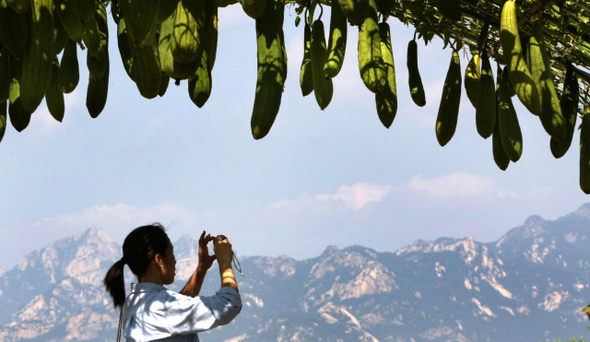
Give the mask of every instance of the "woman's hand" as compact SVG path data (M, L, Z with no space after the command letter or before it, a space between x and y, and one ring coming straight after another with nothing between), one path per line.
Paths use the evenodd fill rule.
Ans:
M198 252L199 262L198 268L199 268L203 271L210 269L213 263L216 259L216 255L209 255L207 244L215 239L215 237L213 237L209 234L205 235L207 232L203 231L199 239L199 248Z
M227 262L231 263L233 257L232 246L228 239L223 235L219 235L214 238L214 252L217 257L218 263L223 264Z
M234 289L239 292L238 286L235 277L232 267L232 259L233 255L232 246L228 239L222 235L218 235L214 240L214 253L216 254L221 278L221 287L230 287Z
M216 238L210 236L210 234L205 235L206 233L204 230L200 237L199 242L198 259L199 257L197 268L185 286L180 292L182 294L188 296L194 297L199 295L204 279L208 270L216 259L216 255L210 256L208 251L207 244Z

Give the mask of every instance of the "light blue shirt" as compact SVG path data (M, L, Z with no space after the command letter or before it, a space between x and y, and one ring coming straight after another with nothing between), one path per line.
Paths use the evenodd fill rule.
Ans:
M228 323L234 319L240 311L242 306L240 294L232 287L222 287L214 296L208 297L203 296L189 297L167 289L163 286L151 283L132 283L131 288L131 293L126 299L123 309L123 336L129 341L139 342L156 340L170 342L199 342L197 333L211 329Z

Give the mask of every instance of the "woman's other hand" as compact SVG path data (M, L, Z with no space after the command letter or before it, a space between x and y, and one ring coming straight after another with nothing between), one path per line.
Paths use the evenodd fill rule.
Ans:
M209 251L207 246L209 242L215 240L215 237L213 237L209 234L206 234L206 231L203 231L199 239L199 248L198 252L199 262L199 267L204 271L210 269L213 263L216 259L216 255L209 255Z

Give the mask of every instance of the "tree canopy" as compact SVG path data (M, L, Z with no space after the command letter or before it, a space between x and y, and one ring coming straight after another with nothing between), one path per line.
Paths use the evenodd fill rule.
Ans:
M590 80L590 4L581 1L563 0L552 1L548 0L523 0L517 2L518 14L521 40L525 40L532 35L532 20L541 17L544 21L543 29L545 38L545 44L552 59L552 70L557 84L562 84L565 76L565 60L577 65L577 73L582 82L580 114L583 106L590 104L590 98L588 92ZM500 36L500 19L504 0L473 0L459 1L462 13L460 21L446 20L436 6L437 1L404 0L396 3L391 15L406 24L414 26L419 37L427 43L437 36L448 42L457 41L461 44L467 46L472 51L477 51L479 35L487 17L491 27L489 32L488 41L490 46L489 53L498 63L505 65Z
M376 96L377 111L384 126L391 125L397 110L396 84L389 34L388 18L394 18L415 29L415 40L422 39L427 45L434 39L441 39L456 52L464 48L474 56L467 68L461 67L454 54L446 79L437 122L437 138L443 147L453 136L461 91L465 89L476 111L479 133L485 138L494 135L494 159L501 169L518 160L522 151L522 138L511 99L515 94L530 112L540 117L544 128L552 138L552 152L557 159L570 147L578 116L582 117L580 141L580 184L583 191L590 194L590 115L585 116L590 110L590 4L581 1L569 0L325 0L313 1L271 0L239 0L245 12L256 21L258 60L258 78L252 116L252 134L255 139L263 138L271 128L279 110L287 68L283 30L285 6L293 6L297 14L294 25L303 24L306 46L300 73L300 82L303 96L314 93L321 110L329 105L333 90L331 79L337 75L344 56L347 30L359 29L359 68L363 82ZM45 97L49 112L60 122L65 114L63 94L73 91L79 80L78 49L86 49L89 75L86 103L90 115L95 118L103 111L108 95L110 53L119 53L126 70L142 96L148 99L164 95L169 82L187 81L190 99L201 108L211 93L211 73L215 60L217 44L217 8L238 4L238 0L115 0L107 2L92 0L0 0L0 141L9 121L18 132L28 127L31 115ZM408 46L411 92L415 103L421 107L419 62L410 55L412 44ZM117 24L117 52L108 50L108 24ZM313 14L327 6L332 7L329 30ZM490 60L497 63L497 79L493 80Z

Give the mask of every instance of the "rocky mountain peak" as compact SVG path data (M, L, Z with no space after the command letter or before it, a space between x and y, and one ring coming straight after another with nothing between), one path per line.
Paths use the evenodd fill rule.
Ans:
M404 254L416 252L427 252L432 250L433 242L434 241L422 240L424 239L419 239L408 245L398 250L396 253L397 256Z
M176 256L177 262L176 277L181 280L188 280L192 275L198 264L198 241L194 240L190 235L184 233L174 244L174 255Z
M514 245L529 244L543 234L547 232L548 226L548 222L538 215L532 215L526 219L523 225L512 229L496 242L496 247L500 247L504 245Z
M537 215L532 215L526 219L523 227L525 228L523 231L523 237L526 238L530 236L534 236L543 231L547 224L547 221L542 218L541 216Z
M77 242L75 250L71 250L65 254L71 258L64 260L64 274L75 279L82 283L95 283L104 277L103 269L109 266L119 258L121 254L120 247L107 235L105 231L99 228L90 228L80 235L76 242Z
M184 233L181 237L176 240L173 244L175 253L180 253L189 252L196 249L198 252L198 241L194 239L189 235Z
M285 256L275 257L277 258L265 257L256 257L253 261L256 266L263 271L264 274L272 278L275 277L280 276L280 278L285 278L293 276L296 272L297 268L297 263L295 259Z
M99 277L103 276L101 269L117 260L121 256L120 248L107 234L104 230L95 227L66 238L50 243L47 247L29 254L24 257L19 263L17 267L20 272L35 272L40 268L47 277L49 282L54 283L65 277L72 277L83 283L95 283Z
M321 255L320 257L326 257L338 252L339 251L338 247L334 245L331 245L327 247Z
M472 252L476 247L476 242L472 236L468 236L462 239L455 239L445 238L437 239L433 245L432 250L434 252L451 251Z
M590 202L583 204L581 207L571 214L582 218L590 218Z
M416 253L429 253L452 252L457 252L462 255L466 263L470 263L477 255L480 244L475 241L473 237L469 236L462 239L444 238L440 238L434 241L419 240L397 251L396 255L401 256L405 254Z
M365 268L370 261L376 259L377 256L374 251L366 248L355 246L340 250L333 246L331 246L321 255L318 262L312 267L311 272L316 279L322 278L326 273L334 271L335 269L343 267L352 270L361 270Z

